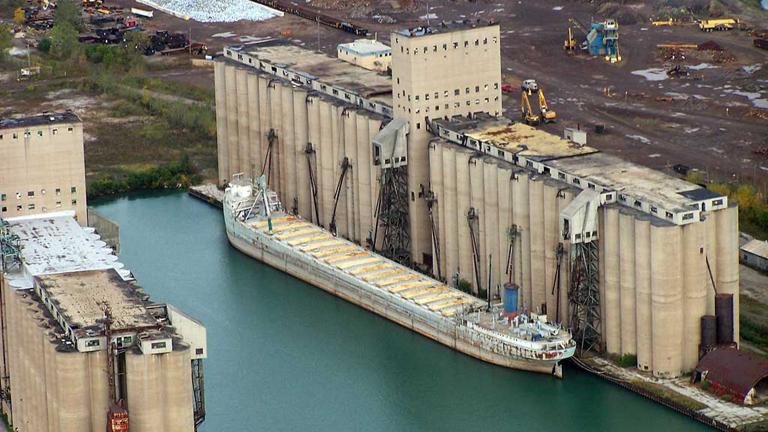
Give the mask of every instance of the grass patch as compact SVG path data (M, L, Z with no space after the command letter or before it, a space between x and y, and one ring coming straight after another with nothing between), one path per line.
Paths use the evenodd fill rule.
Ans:
M210 104L214 101L214 95L212 89L206 89L176 81L142 77L131 77L121 82L122 84L139 89L145 89L156 92L194 100Z
M740 298L740 336L742 340L763 351L768 353L768 305L762 303L749 297L741 295Z
M627 354L620 355L614 354L610 354L608 357L613 363L620 367L625 368L633 367L637 366L637 355Z
M131 171L120 177L103 175L90 183L88 187L88 198L90 199L137 191L186 188L198 180L196 172L188 157L184 156L178 161L154 167L139 169Z
M702 403L661 385L641 380L633 380L631 384L639 388L664 399L671 401L680 406L696 411L706 408L706 405Z

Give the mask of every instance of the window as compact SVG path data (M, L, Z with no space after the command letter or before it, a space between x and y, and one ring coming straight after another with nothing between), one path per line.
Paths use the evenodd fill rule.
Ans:
M626 201L626 198L623 194L622 196L620 193L618 197L619 201L624 202Z
M56 201L56 207L59 208L63 205L62 204L61 201Z
M166 342L155 342L151 343L151 349L161 349L166 348Z
M42 130L38 130L37 133L38 136L41 137L43 136L43 132Z
M489 39L485 38L484 37L483 44L486 44L487 46L488 41L488 40Z
M96 347L100 346L100 341L97 339L93 339L95 340L89 340L85 342L85 346L88 347Z
M499 89L499 83L494 83L494 89L497 90Z
M430 95L429 94L425 94L425 98L423 99L428 100L430 99Z
M659 211L658 210L657 207L653 206L650 206L650 211L655 214Z
M1 210L2 210L3 213L7 212L7 207L3 206Z
M28 206L28 210L35 210L35 204L29 204Z
M7 195L5 193L1 193L3 194L0 194L0 201L6 201L7 199Z
M460 94L460 90L459 89L455 89L454 91L454 95L457 96L461 95Z
M22 211L22 205L17 205L16 207L16 211L18 212Z
M4 139L3 138L3 134L0 134L0 140Z
M479 86L475 86L475 92L479 92L480 91L480 87Z
M465 93L468 94L470 93L470 88L468 87L465 88Z
M73 127L68 127L68 132L71 133L75 130L74 129Z
M718 206L723 204L723 200L721 199L717 199L719 200L714 200L712 203L713 206Z
M670 219L672 219L674 215L670 212L666 212L666 217Z
M565 181L566 177L565 173L559 172L558 174L558 178Z
M419 128L420 130L420 122L417 122L416 126L418 130Z
M638 200L635 200L634 205L639 208L643 207L642 206L642 203Z
M578 185L580 184L580 180L578 178L574 178L573 181L573 183Z
M28 197L34 198L35 194L34 191L28 191Z
M18 133L15 133L15 131L12 135L13 139L18 139Z
M56 135L58 134L58 130L57 128L53 128L52 131L52 135Z
M469 41L465 41L464 43L464 47L467 48L469 45Z
M693 213L688 213L684 215L682 219L685 220L689 220L693 219L694 215Z
M435 92L434 95L435 99L438 99L439 97L439 92Z
M61 190L60 188L56 188L55 191L55 192L57 196L61 195Z
M203 355L204 351L204 349L202 348L196 348L195 353L196 351L196 355Z
M78 191L77 190L75 186L72 186L71 189L71 193L74 194Z
M77 201L78 200L74 199L72 201L71 199L71 204L73 205L77 205Z
M22 193L18 192L16 194L16 199L19 200L21 199L21 194Z

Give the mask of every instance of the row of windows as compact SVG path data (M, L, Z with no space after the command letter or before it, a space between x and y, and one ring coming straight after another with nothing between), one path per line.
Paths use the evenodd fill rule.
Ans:
M391 57L391 52L387 52L371 53L369 54L353 52L345 49L339 49L338 52L341 53L343 52L348 55L355 56L356 60L356 56L365 57L370 57L374 56L378 58L387 57Z
M29 138L33 135L31 131L28 130L23 133L24 138ZM19 139L19 132L14 132L10 134L10 138L15 139ZM54 128L50 130L52 135L57 135L59 131L59 128ZM37 130L36 133L37 136L42 137L44 136L44 130ZM72 127L68 127L66 132L72 133L75 129ZM0 133L0 140L6 139L6 135Z
M440 92L437 91L432 94L425 92L423 100L428 101L433 94L434 99L437 100L440 98ZM453 96L461 96L461 90L459 89L453 89ZM468 95L472 93L471 87L465 87L464 94ZM481 89L481 85L477 85L473 88L475 93L480 93ZM482 88L483 91L489 91L491 87L489 84L484 84ZM406 96L405 90L397 93L397 98L404 97ZM442 94L444 98L448 98L450 94L449 90L444 90ZM499 83L494 83L493 88L495 90L499 90ZM420 101L420 95L415 95L414 98L415 101ZM406 95L409 102L411 101L411 95ZM399 77L398 79L397 79L399 84Z
M27 205L27 210L36 210L36 205L33 203ZM9 207L5 206L0 207L0 212L4 213L8 212L8 208ZM23 211L23 205L18 204L20 205L16 205L16 211L19 212ZM56 201L56 208L62 208L62 201ZM71 203L72 207L77 205L77 200L72 198ZM44 212L49 211L47 207L43 206L40 211Z
M460 102L453 102L453 109L461 109L462 103ZM472 100L467 100L463 102L467 106L472 106ZM433 110L436 112L440 111L441 107L440 105L435 105ZM478 98L473 101L476 106L481 104L481 100ZM444 110L448 110L452 104L443 104ZM424 112L429 113L432 106L424 107ZM482 100L482 102L486 103L490 103L490 98L487 97ZM415 114L421 113L421 108L415 108ZM406 105L398 105L399 108L406 109ZM411 113L411 108L407 107L408 113ZM494 97L494 101L498 101L498 96Z
M0 202L4 202L8 200L8 195L5 193L0 193ZM27 198L34 198L36 193L33 189L33 191L27 191ZM73 185L70 189L70 194L77 194L77 188ZM20 200L22 197L22 192L16 192L16 200ZM56 196L61 196L61 188L56 188L55 191ZM43 196L47 194L46 189L41 189L39 193Z
M421 52L426 54L430 52L438 52L438 50L442 49L442 51L448 51L449 47L452 47L453 49L457 49L462 45L457 41L450 43L444 43L440 46L436 45L431 45L431 51L429 46L424 46L421 51ZM474 46L487 45L489 41L488 37L481 39L474 39ZM404 53L410 55L410 48L406 48L401 45L401 53ZM463 44L463 48L470 48L470 41L464 41ZM413 51L413 55L417 55L420 51L418 47L414 47ZM495 36L491 39L493 44L497 44L499 40Z

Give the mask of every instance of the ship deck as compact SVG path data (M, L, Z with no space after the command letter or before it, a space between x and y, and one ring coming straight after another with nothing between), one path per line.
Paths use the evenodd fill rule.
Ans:
M349 241L334 236L329 232L315 225L290 215L284 215L272 219L272 236L277 240L323 263L333 267L336 271L343 272L363 282L398 296L418 306L446 317L451 317L466 310L480 309L486 302L391 261ZM257 220L246 223L252 228L268 234L268 224L266 220Z

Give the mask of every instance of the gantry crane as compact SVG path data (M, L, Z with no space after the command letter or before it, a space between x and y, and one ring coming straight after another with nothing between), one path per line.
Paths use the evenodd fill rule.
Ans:
M543 122L548 124L557 120L556 112L549 109L544 94L543 90L534 79L527 79L522 82L521 88L522 92L521 99L521 115L522 121L530 125L537 125ZM539 109L538 113L534 112L529 98L535 94L538 100Z

